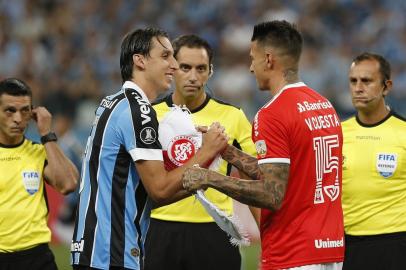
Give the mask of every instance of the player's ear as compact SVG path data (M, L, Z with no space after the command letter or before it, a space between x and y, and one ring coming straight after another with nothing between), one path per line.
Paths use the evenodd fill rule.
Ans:
M392 88L393 83L392 80L386 80L384 81L383 82L383 89L382 96L384 97L389 93Z
M209 78L213 75L214 71L214 69L213 64L210 64L209 73Z
M266 57L265 62L266 60L266 66L270 69L272 68L274 59L273 58L273 54L271 52L267 52L265 53Z
M132 55L134 66L135 66L142 70L146 69L145 68L145 59L143 55L139 54L133 54L133 57Z

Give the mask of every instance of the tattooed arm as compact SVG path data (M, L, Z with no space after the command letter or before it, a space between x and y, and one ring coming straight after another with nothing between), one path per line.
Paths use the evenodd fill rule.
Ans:
M261 209L253 206L248 205L248 207L259 229L260 223ZM240 180L241 179L245 179L249 180L250 178L249 176L242 171L240 170L238 170Z
M231 145L228 145L226 149L222 154L222 158L243 172L253 179L260 179L260 174L258 164L258 160L255 158L243 152L235 147Z
M183 175L183 184L185 189L192 192L198 189L211 187L218 190L242 203L257 207L269 209L275 211L280 209L285 193L288 181L290 165L285 163L269 163L259 165L260 180L254 181L241 179L222 175L216 172L201 168L188 168Z

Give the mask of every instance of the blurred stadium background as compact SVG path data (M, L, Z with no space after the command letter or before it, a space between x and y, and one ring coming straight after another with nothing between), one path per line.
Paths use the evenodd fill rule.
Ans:
M392 65L393 90L387 98L390 105L401 115L406 116L406 16L406 0L286 0L282 1L250 0L151 0L147 1L133 0L94 0L90 1L72 0L0 0L0 79L7 77L18 77L28 82L34 92L34 103L44 105L54 114L56 129L64 138L60 140L73 155L80 153L94 115L94 109L102 96L117 91L121 84L119 65L119 52L121 40L124 34L136 28L150 26L160 27L168 32L172 38L184 33L196 33L207 39L215 49L214 74L207 88L214 96L242 107L251 120L255 113L269 98L268 93L260 93L257 89L254 77L249 73L249 47L253 24L264 20L283 19L296 23L304 36L305 42L301 65L301 77L305 83L322 93L332 101L342 119L350 116L353 112L348 89L347 72L352 58L365 50L384 55ZM56 255L62 254L62 263L68 261L66 247L58 245L55 239ZM247 261L255 260L259 249L255 247L245 252ZM244 265L244 269L255 269L255 263ZM28 131L32 138L37 136L33 128ZM61 269L67 269L67 264L61 265Z

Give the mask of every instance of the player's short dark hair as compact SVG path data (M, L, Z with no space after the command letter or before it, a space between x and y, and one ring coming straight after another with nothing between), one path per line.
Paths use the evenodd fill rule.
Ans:
M123 40L121 45L120 62L121 75L123 82L132 78L133 66L134 63L132 55L136 54L140 54L147 57L150 56L150 52L152 48L152 39L155 37L165 37L169 39L168 34L164 31L160 29L156 28L146 28L144 29L138 29L131 32L126 35Z
M391 67L389 62L382 56L381 55L367 52L365 52L353 58L353 63L357 64L363 61L368 60L374 60L378 62L379 64L379 73L380 71L382 77L383 83L384 85L386 80L390 80L391 76Z
M182 35L173 40L172 45L173 45L174 53L174 57L176 58L178 53L181 48L181 47L196 48L204 48L206 51L208 55L209 59L209 65L213 64L212 63L213 55L213 50L209 43L204 39L198 36L193 34L188 34L190 35Z
M1 81L0 82L0 96L4 94L6 94L14 96L29 96L32 100L32 92L30 87L23 81L19 79L15 78L7 78Z
M301 55L303 43L303 39L299 31L297 30L296 25L290 23L284 20L281 21L275 20L273 21L260 23L254 26L253 34L251 40L252 41L257 41L260 46L270 46L278 49L281 54L290 56L298 64Z

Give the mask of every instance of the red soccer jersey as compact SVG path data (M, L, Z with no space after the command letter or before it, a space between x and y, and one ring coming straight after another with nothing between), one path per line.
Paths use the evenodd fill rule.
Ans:
M262 269L279 269L295 267L305 265L343 261L344 251L344 243L343 216L341 204L342 135L341 125L338 117L330 102L322 96L302 83L294 83L286 86L269 102L259 110L254 120L252 136L256 146L259 164L270 163L290 163L289 179L285 196L280 210L275 212L262 208L260 229L262 244Z

